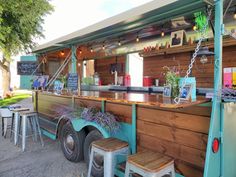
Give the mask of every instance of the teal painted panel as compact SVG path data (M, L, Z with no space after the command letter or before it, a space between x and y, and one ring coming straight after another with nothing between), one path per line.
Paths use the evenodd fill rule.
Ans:
M56 135L53 134L43 129L41 129L42 134L53 140L56 140Z
M31 84L30 80L33 78L30 76L21 75L20 78L20 89L31 89ZM36 61L37 59L37 57L35 56L21 56L20 59L20 61Z
M236 177L236 170L235 166L236 162L236 152L235 154L236 148L236 132L235 134L236 126L236 104L234 103L227 103L223 105L223 122L222 120L223 126L223 137L222 156L222 177Z

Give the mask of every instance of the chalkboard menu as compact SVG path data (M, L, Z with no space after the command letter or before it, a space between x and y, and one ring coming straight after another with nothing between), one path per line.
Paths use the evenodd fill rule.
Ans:
M34 61L18 61L17 64L17 74L20 75L31 75L36 69L38 65L38 63ZM40 71L36 71L35 74L38 74L39 72Z
M77 90L78 88L78 74L76 73L69 73L67 81L67 88L71 90Z

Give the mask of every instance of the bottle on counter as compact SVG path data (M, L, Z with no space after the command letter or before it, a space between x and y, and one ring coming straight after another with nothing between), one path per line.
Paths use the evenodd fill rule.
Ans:
M94 82L94 86L95 85L97 86L101 84L100 78L98 73L96 72L95 72L93 78Z

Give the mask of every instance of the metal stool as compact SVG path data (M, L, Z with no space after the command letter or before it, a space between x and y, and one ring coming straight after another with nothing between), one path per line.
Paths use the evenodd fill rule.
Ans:
M95 141L92 144L91 152L90 157L89 168L88 173L88 177L90 177L91 176L92 164L94 156L94 153L97 153L103 156L104 158L104 177L114 177L114 173L116 162L116 156L119 155L123 155L127 156L129 153L129 147L127 142L122 141L115 138L105 138L107 139L103 139Z
M175 177L174 161L172 158L162 155L163 154L148 151L144 151L144 152L139 153L129 156L127 161L126 164L125 177L129 177L130 174L135 173L136 173L143 176L144 177Z
M22 112L20 112L22 128L22 134L18 133L19 134L17 135L22 137L22 150L25 151L26 138L32 135L34 140L34 137L37 142L37 136L38 134L42 145L43 147L44 145L42 137L40 128L38 119L38 115L37 112L25 111ZM27 125L29 122L32 128L32 133L31 135L27 135Z
M6 138L7 130L9 127L11 128L12 131L12 123L11 126L8 125L8 121L10 118L12 122L13 121L12 112L8 109L10 108L6 107L4 108L0 108L0 116L2 120L2 135L5 139ZM12 133L11 134L12 136Z
M19 124L20 118L19 113L23 111L27 111L30 109L28 108L18 108L10 110L14 113L14 122L11 123L14 123L14 131L13 129L14 137L14 144L17 145L18 141Z

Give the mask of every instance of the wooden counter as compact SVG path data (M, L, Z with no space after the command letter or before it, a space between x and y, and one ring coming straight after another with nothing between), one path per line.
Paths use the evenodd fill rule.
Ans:
M58 120L54 115L57 107L71 105L72 103L81 106L102 108L101 100L105 100L105 111L110 112L118 117L120 122L127 123L127 124L136 123L137 127L137 145L138 151L145 149L149 149L157 152L162 153L175 159L175 170L186 177L199 177L203 176L204 167L210 121L211 111L211 104L207 105L201 103L206 103L210 101L202 97L198 97L196 102L187 102L179 104L173 104L173 99L164 99L162 95L156 94L131 93L113 92L90 92L83 91L80 96L57 95L39 92L37 95L37 109L41 117L45 117L49 121L54 122ZM132 122L132 104L136 104L136 122Z
M202 96L198 96L196 101L183 101L179 104L175 103L173 98L163 97L162 94L157 94L151 93L153 94L143 93L134 93L118 92L114 92L108 91L110 92L92 91L80 91L82 92L78 95L74 95L75 98L85 98L87 99L100 101L102 100L119 103L134 104L136 104L146 106L150 106L158 108L163 108L172 109L183 108L204 103L210 102L210 100L205 98ZM63 95L59 95L62 96L70 96L67 94Z

